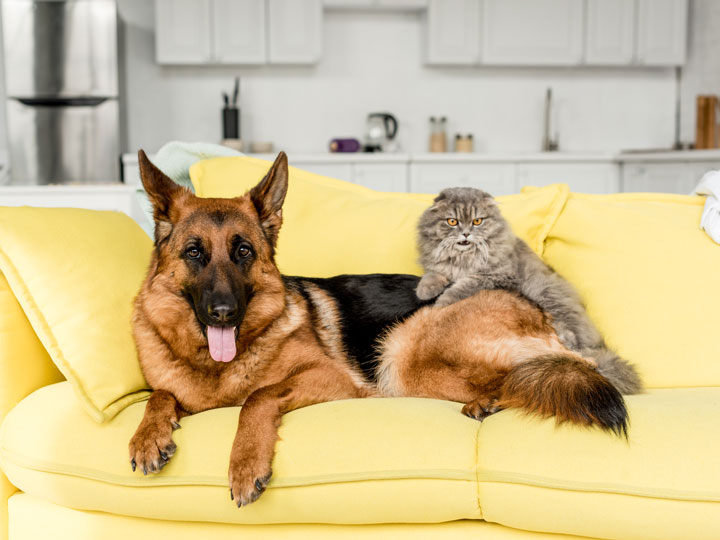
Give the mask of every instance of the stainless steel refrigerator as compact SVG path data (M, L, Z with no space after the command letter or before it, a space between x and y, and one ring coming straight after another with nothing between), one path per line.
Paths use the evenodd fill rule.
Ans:
M119 181L119 129L117 35L117 12L115 0L2 0L3 47L6 89L6 100L11 184L100 183Z

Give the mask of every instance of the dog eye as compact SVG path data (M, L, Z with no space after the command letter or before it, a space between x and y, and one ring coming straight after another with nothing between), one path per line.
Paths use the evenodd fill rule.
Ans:
M473 220L473 225L477 226L481 224L483 220L483 218L476 218L474 219Z
M237 252L236 252L239 257L244 258L248 257L251 254L251 250L248 246L242 245L238 247Z
M448 218L447 221L448 225L454 227L458 224L458 220L454 218Z
M195 259L199 258L201 254L200 250L196 247L195 246L191 246L186 249L186 255L191 258Z

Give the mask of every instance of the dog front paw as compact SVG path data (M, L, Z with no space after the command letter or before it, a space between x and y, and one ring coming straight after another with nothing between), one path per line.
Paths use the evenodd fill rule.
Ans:
M178 448L172 439L172 430L180 427L176 421L171 422L141 423L129 444L130 464L133 471L138 470L145 474L159 472L169 461Z
M239 508L256 501L266 489L272 475L271 459L265 459L251 450L248 454L242 455L234 450L231 459L229 471L230 497Z

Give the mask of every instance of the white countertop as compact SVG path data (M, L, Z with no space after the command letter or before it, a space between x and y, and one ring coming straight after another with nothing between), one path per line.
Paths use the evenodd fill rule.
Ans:
M300 165L310 163L449 163L464 162L478 163L487 162L510 163L516 162L523 163L553 162L560 163L592 163L659 162L720 161L720 149L708 150L658 151L608 152L555 152L461 153L450 152L444 153L303 153L296 154L289 153L288 157L291 165ZM137 164L137 155L133 153L123 154L123 163L127 165ZM277 154L247 154L248 156L273 161Z

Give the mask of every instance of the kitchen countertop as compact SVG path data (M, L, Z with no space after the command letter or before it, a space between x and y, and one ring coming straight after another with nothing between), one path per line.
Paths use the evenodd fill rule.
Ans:
M289 153L290 164L317 163L406 163L410 162L421 163L478 163L487 162L568 163L572 162L581 163L667 162L700 161L720 161L720 149L711 149L707 150L657 151L609 152L551 152L463 153L448 152L444 153L302 153L297 154ZM137 155L133 153L123 154L123 162L127 165L137 164ZM247 154L248 156L273 161L277 154Z

